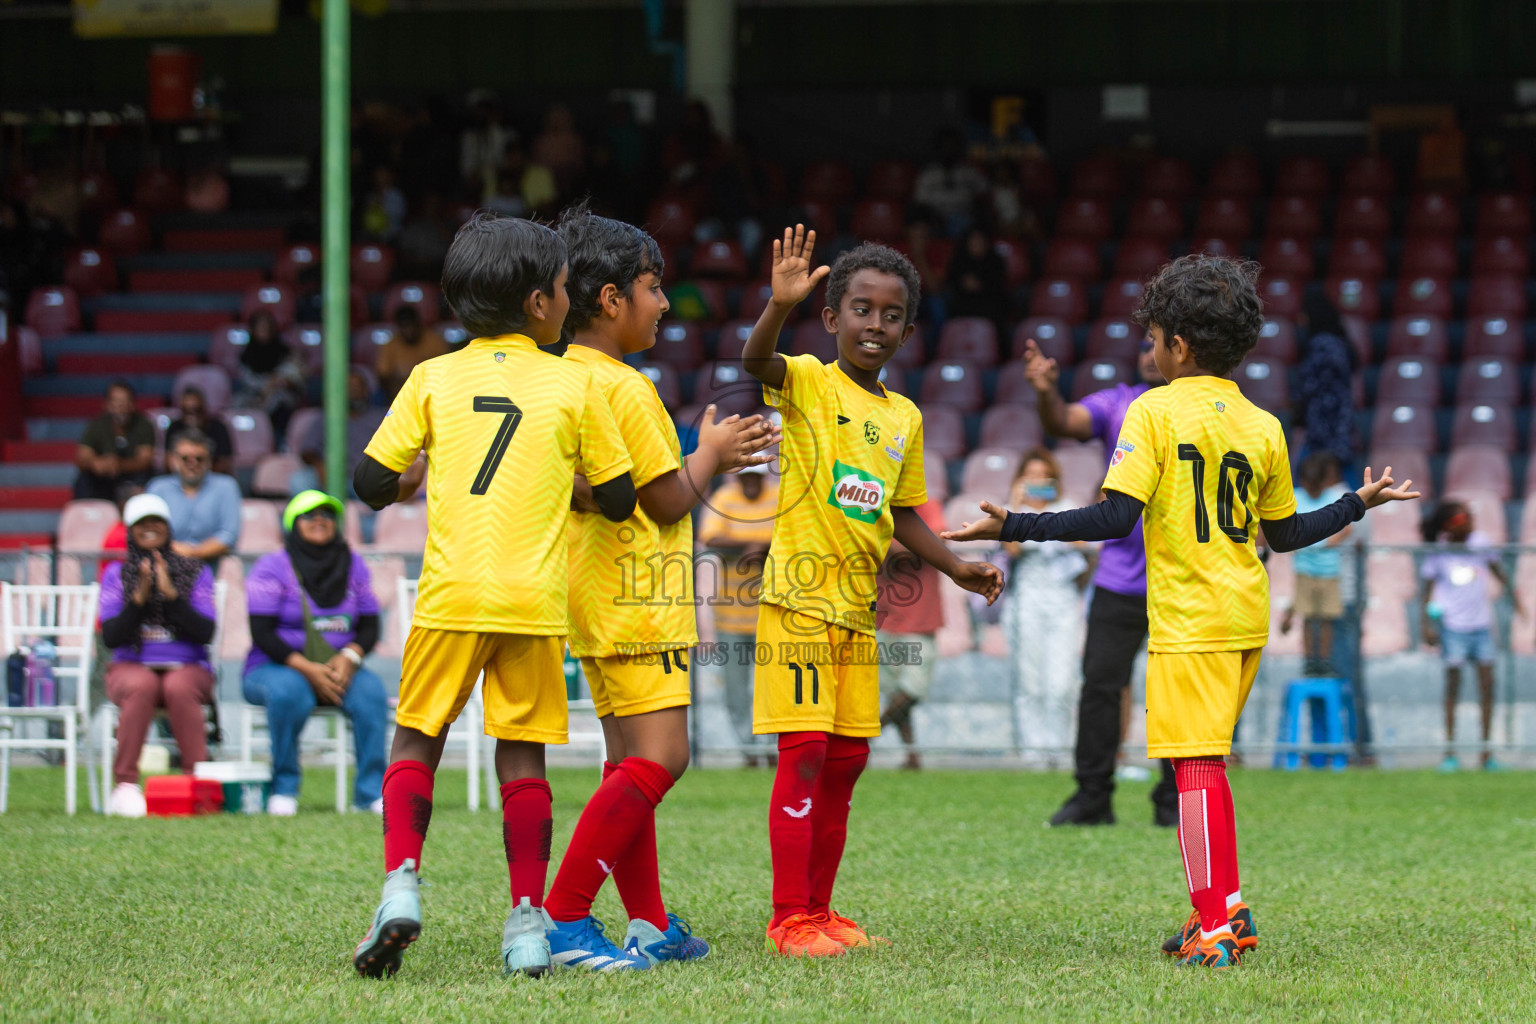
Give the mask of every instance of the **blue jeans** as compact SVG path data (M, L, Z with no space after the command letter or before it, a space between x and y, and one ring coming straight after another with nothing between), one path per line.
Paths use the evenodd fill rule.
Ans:
M1479 664L1492 664L1498 655L1489 628L1479 630L1467 631L1455 631L1447 629L1442 631L1442 649L1444 661L1447 667L1459 667L1469 661Z
M310 684L298 671L283 665L267 664L251 670L243 679L243 692L246 702L266 707L273 765L273 794L297 797L301 779L299 737L317 702ZM355 806L366 808L381 796L386 761L384 741L388 710L383 682L367 668L358 669L339 706L350 722L354 736L357 771L353 796Z

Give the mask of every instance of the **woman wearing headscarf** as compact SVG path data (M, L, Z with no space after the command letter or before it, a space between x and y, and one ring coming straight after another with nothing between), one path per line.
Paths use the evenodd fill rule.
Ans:
M138 761L157 708L165 707L185 772L208 757L203 707L212 701L213 680L207 647L214 634L216 613L213 574L204 562L172 552L169 508L161 497L141 493L127 500L122 515L127 530L125 559L107 564L101 579L99 618L103 644L113 652L105 674L106 696L120 707L114 775L116 784L108 800L108 813L128 817L143 817L147 806L139 784Z
M385 760L386 697L382 681L361 664L379 637L379 606L366 564L340 537L341 501L311 489L295 496L284 512L285 549L265 555L254 564L247 578L247 599L253 648L246 663L243 688L246 701L266 707L272 755L273 787L267 813L286 817L296 813L301 779L298 739L311 712L319 705L336 706L350 719L354 735L357 770L353 799L356 809L379 812Z

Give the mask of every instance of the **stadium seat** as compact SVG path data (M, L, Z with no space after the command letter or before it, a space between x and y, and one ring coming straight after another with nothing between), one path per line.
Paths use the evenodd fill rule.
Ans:
M1453 197L1438 191L1416 193L1411 199L1408 206L1404 233L1410 236L1436 235L1454 238L1460 231L1461 220L1459 203Z
M274 438L273 429L267 414L260 409L236 410L225 409L220 415L228 430L234 451L234 465L240 468L255 467L260 458L274 452Z
M1134 382L1136 378L1132 367L1124 362L1107 359L1090 359L1079 365L1074 371L1070 399L1074 402L1080 401L1089 394L1124 383L1129 384Z
M924 472L927 498L943 503L949 496L946 460L937 454L925 451L924 464Z
M1148 161L1142 172L1140 190L1141 196L1162 198L1180 202L1192 194L1195 186L1193 169L1186 159L1167 156L1157 156Z
M1330 170L1324 161L1316 157L1292 156L1281 161L1277 168L1274 183L1274 194L1288 196L1300 196L1320 200L1330 195L1332 186Z
M1138 199L1131 209L1126 234L1138 235L1160 240L1167 243L1182 235L1185 228L1178 202L1162 197L1151 196Z
M299 455L301 446L314 428L315 422L324 420L324 410L316 407L304 407L294 411L290 417L285 429L284 450L290 454Z
M1144 329L1129 319L1117 318L1105 318L1096 321L1090 326L1086 346L1086 356L1090 360L1135 361L1138 357L1140 344L1145 334Z
M906 369L895 365L893 360L881 368L878 378L879 382L888 390L911 398L910 379Z
M279 252L272 269L271 279L275 282L297 287L305 275L312 275L320 267L320 251L318 246L305 243L288 246Z
M955 251L955 242L949 238L931 237L926 240L923 256L934 278L944 280L947 273L947 269ZM911 256L911 246L907 244L894 246L900 251Z
M1515 411L1512 407L1480 403L1458 405L1453 413L1450 443L1454 447L1473 445L1484 445L1498 447L1506 451L1515 451L1518 441L1518 434Z
M982 416L979 441L982 448L1000 447L1020 451L1028 451L1045 443L1038 410L1034 405L1010 404L993 404Z
M276 283L265 283L251 286L245 290L241 304L241 319L248 322L252 314L258 310L264 310L272 314L277 321L280 328L286 328L295 322L297 306L295 294L289 286Z
M1456 391L1457 405L1481 403L1514 407L1521 404L1520 367L1513 361L1505 358L1487 356L1466 359L1461 366Z
M1140 307L1144 290L1143 278L1137 277L1122 277L1109 282L1105 287L1101 304L1101 316L1129 319Z
M825 244L838 234L837 206L828 202L802 197L795 204L803 215L803 221L807 228L814 229ZM771 245L764 245L765 261L771 261Z
M1373 446L1414 448L1427 452L1439 451L1439 445L1433 408L1408 405L1396 405L1378 401L1372 421L1371 442Z
M1271 235L1264 240L1259 252L1259 261L1266 273L1298 280L1308 280L1315 276L1316 265L1310 240L1303 240L1288 236Z
M968 362L982 368L989 368L997 364L999 351L996 327L992 321L983 317L957 317L946 321L941 331L937 353L938 359Z
M166 169L157 167L146 167L138 174L133 191L133 206L151 215L166 214L181 209L183 202L183 188L178 176Z
M921 323L914 323L911 336L899 347L887 365L905 370L917 368L927 362L926 343ZM835 352L835 338L828 336L832 340ZM824 325L822 330L825 335ZM818 318L817 323L821 323Z
M1363 279L1348 275L1332 275L1324 281L1323 291L1341 314L1354 315L1366 320L1375 320L1380 314L1379 290L1375 279Z
M1289 366L1297 360L1297 342L1295 328L1289 320L1268 317L1260 331L1259 339L1252 354Z
M984 403L982 376L980 368L966 362L954 361L940 361L932 364L924 371L919 396L924 406L941 403L950 405L965 413L978 412Z
M802 197L838 205L847 203L854 194L855 181L852 169L845 161L828 159L810 162L802 171L800 193Z
M1050 160L1040 155L1027 155L1019 159L1017 166L1021 194L1028 202L1045 205L1054 203L1058 193L1058 183L1056 170Z
M1467 316L1471 318L1495 315L1508 317L1512 319L1523 319L1526 312L1526 298L1523 278L1511 275L1490 275L1472 278L1467 303Z
M16 341L23 375L41 374L46 368L41 339L36 330L29 326L22 325L16 327Z
M1057 361L1060 366L1070 366L1075 360L1075 348L1072 329L1060 317L1034 316L1019 323L1013 331L1011 351L1012 359L1023 359L1026 341L1033 339L1042 354Z
M376 323L363 326L352 333L351 344L352 363L372 369L376 364L378 350L392 340L396 334L396 326L391 323Z
M89 212L98 213L115 208L119 202L119 191L115 180L112 175L104 170L87 170L80 175L78 183L82 209Z
M1103 445L1097 441L1078 444L1059 443L1053 453L1056 458L1061 471L1060 485L1063 499L1074 506L1083 506L1096 501L1106 472L1106 463Z
M1384 593L1370 592L1360 618L1360 653L1369 659L1408 652L1413 646L1408 624L1406 605L1397 590Z
M695 323L665 322L658 329L656 343L646 356L656 361L670 364L684 371L695 369L704 359L704 342L701 328Z
M418 555L425 551L428 529L428 514L424 504L417 502L391 504L378 512L375 519L375 525L373 551L413 555Z
M1276 414L1289 410L1290 402L1287 373L1284 364L1259 357L1249 357L1238 368L1234 376L1240 389L1250 402L1271 413Z
M1127 236L1118 244L1112 272L1117 276L1144 279L1156 273L1169 258L1169 245L1161 240L1139 236Z
M1481 276L1501 274L1511 274L1524 277L1528 275L1530 267L1528 246L1524 238L1505 235L1488 235L1478 237L1474 244L1471 270L1474 276Z
M692 243L696 224L695 212L692 204L679 198L663 196L654 201L647 210L644 223L645 230L660 243L667 246L685 245Z
M47 339L59 337L80 330L82 325L81 310L77 294L73 288L66 285L35 288L28 299L25 319L26 323L36 331L40 338Z
M1369 528L1372 542L1386 545L1415 544L1422 542L1421 521L1424 510L1416 506L1422 502L1391 502L1372 510ZM1400 475L1398 464L1393 462L1373 463L1373 469L1379 472L1390 466L1395 479L1411 480L1416 488L1422 482L1418 476Z
M1386 350L1386 357L1404 357L1425 359L1437 363L1444 363L1450 349L1445 321L1437 317L1399 315L1391 321L1388 332Z
M232 375L238 372L241 356L249 340L249 330L243 323L232 322L216 328L211 332L207 359L209 363L221 367Z
M1112 234L1113 227L1109 206L1105 200L1079 196L1063 202L1058 213L1056 232L1057 238L1064 237L1086 239L1095 243L1102 242Z
M1454 304L1450 282L1429 277L1419 277L1412 279L1399 279L1394 300L1394 312L1399 316L1433 317L1442 320L1449 320L1454 314Z
M961 491L967 492L1008 495L1020 467L1022 450L1011 448L978 448L966 458L962 472Z
M172 403L179 406L182 393L187 387L196 387L203 393L209 413L216 415L228 408L231 395L231 377L221 366L201 365L186 366L176 374L172 388Z
M717 336L715 359L719 361L740 361L747 342L755 325L753 321L743 320L732 320L722 326Z
M1385 199L1375 195L1353 194L1340 199L1335 217L1334 230L1337 236L1360 236L1382 238L1391 232L1390 210Z
M292 496L291 481L294 473L302 467L303 463L296 454L282 453L273 453L262 457L256 465L251 488L255 496L276 499L286 499Z
M998 368L993 405L1020 405L1034 408L1037 404L1038 397L1032 385L1027 381L1024 370L1025 364L1022 359L1015 359Z
M119 208L104 219L99 229L98 236L101 245L118 255L132 255L149 248L152 243L151 233L147 221L138 211L131 208Z
M1499 356L1509 358L1518 362L1523 361L1525 346L1522 325L1502 316L1479 316L1466 320L1463 347L1464 359L1479 356Z
M1394 478L1399 481L1412 480L1415 489L1420 491L1426 503L1433 498L1435 491L1434 482L1428 455L1423 450L1398 446L1373 446L1369 453L1366 463L1378 477L1387 466L1392 468Z
M739 300L737 314L739 318L757 321L768 306L772 296L772 285L770 280L758 280L743 286ZM799 317L800 306L792 308L786 323L793 324Z
M691 274L697 277L737 280L744 278L748 275L747 265L739 243L731 240L716 240L694 248L690 269Z
M1248 200L1231 196L1212 196L1203 200L1199 206L1194 231L1195 236L1212 236L1241 242L1253 234L1252 212Z
M999 239L994 242L994 249L1003 258L1005 265L1005 284L1010 288L1016 288L1027 282L1030 276L1030 266L1028 254L1022 243L1007 239Z
M1295 238L1305 243L1320 235L1322 228L1322 219L1317 201L1308 197L1292 196L1277 196L1269 202L1266 219L1266 228L1269 235Z
M948 404L936 403L921 405L920 410L922 416L925 453L929 451L936 452L945 460L957 460L964 457L968 449L963 413Z
M1454 493L1447 487L1447 497L1452 497L1468 506L1477 530L1485 535L1491 544L1502 545L1508 541L1508 527L1504 501L1497 493L1478 487Z
M791 354L798 355L810 354L825 362L834 362L837 357L837 344L835 336L827 332L821 320L805 320L793 332L791 344ZM902 349L911 347L912 343L910 340Z
M387 286L395 265L395 252L389 247L371 243L352 246L351 252L350 271L352 282L368 292L380 292Z
M913 162L902 160L885 160L874 163L865 179L864 194L873 199L904 203L911 197L918 172L917 166Z
M1481 490L1496 495L1501 502L1511 499L1513 488L1508 454L1502 448L1480 445L1452 447L1446 465L1446 492L1452 494Z
M1478 199L1476 222L1476 232L1477 236L1506 235L1522 238L1530 235L1532 222L1530 196L1511 192L1495 192L1480 195Z
M1439 363L1416 357L1393 357L1383 362L1377 387L1376 402L1381 403L1434 407L1440 405L1441 385Z
M101 552L107 532L120 521L119 512L112 501L86 499L68 501L63 507L57 527L58 549L63 552L80 553Z
M637 370L648 378L656 388L659 397L668 410L680 408L682 404L681 389L677 369L669 363L647 362L634 366Z
M423 324L434 324L440 319L440 299L437 285L426 281L402 281L391 285L386 291L383 304L383 319L392 322L398 309L404 306L411 306L416 309Z
M1047 249L1043 264L1043 272L1049 276L1074 278L1092 282L1100 279L1101 265L1097 244L1080 238L1058 237L1051 242Z
M1447 280L1455 277L1458 269L1457 240L1441 236L1409 237L1404 243L1400 272L1401 278L1428 277Z
M1302 314L1303 289L1300 283L1283 277L1266 277L1261 278L1259 290L1266 317L1294 321Z
M1386 257L1380 239L1360 236L1335 238L1330 252L1329 267L1331 274L1355 276L1375 280L1386 275Z
M85 298L117 290L118 280L116 263L110 251L103 248L84 247L73 251L66 257L64 271L64 284L74 289L78 296Z
M1241 258L1244 239L1213 236L1196 236L1187 247L1187 253L1234 259Z
M867 199L860 202L854 207L850 229L853 236L861 241L871 240L891 243L902 242L906 237L906 219L904 206L898 201L875 199Z
M242 555L261 555L284 549L284 541L279 509L273 501L258 499L246 499L241 501L241 525L235 551Z
M695 381L692 402L701 405L716 404L722 416L737 413L745 415L762 403L761 385L742 368L739 362L706 362L700 366Z
M1396 190L1396 173L1390 161L1385 157L1374 154L1361 154L1349 159L1339 181L1339 193L1346 195L1368 195L1379 198L1391 196Z
M1081 282L1073 278L1047 277L1036 282L1031 293L1030 314L1036 317L1056 317L1073 326L1087 320L1088 305L1084 287Z
M1211 195L1234 196L1251 199L1261 194L1264 188L1262 173L1257 159L1248 153L1233 153L1222 157L1213 165L1207 185L1207 193Z

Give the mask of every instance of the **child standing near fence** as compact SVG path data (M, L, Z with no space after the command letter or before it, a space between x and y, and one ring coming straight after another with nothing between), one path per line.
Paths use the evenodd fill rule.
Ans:
M1335 627L1344 612L1340 582L1341 556L1338 546L1350 535L1352 527L1346 527L1343 531L1296 553L1294 559L1296 578L1294 602L1285 609L1281 624L1281 633L1290 633L1298 610L1302 618L1306 673L1331 673ZM1295 499L1299 513L1315 511L1335 502L1346 491L1341 482L1341 468L1337 456L1328 451L1319 451L1306 457L1298 469L1299 486L1295 488Z

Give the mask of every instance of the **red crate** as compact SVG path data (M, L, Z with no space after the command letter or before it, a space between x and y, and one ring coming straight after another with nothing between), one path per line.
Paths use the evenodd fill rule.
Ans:
M222 812L224 795L222 785L214 780L197 778L187 775L150 776L145 782L144 791L148 814L154 816L186 816Z

